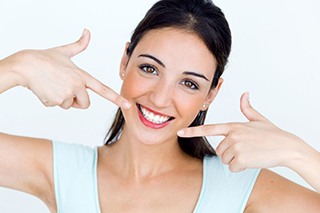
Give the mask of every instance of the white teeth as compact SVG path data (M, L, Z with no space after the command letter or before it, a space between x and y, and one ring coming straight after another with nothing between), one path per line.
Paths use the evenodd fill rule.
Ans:
M154 123L159 124L166 122L171 118L167 116L165 116L155 115L154 113L149 111L141 106L140 107L141 111L144 117L149 121Z

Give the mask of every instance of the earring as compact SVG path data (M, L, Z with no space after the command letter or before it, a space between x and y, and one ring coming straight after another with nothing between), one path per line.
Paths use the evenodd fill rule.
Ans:
M122 73L121 76L124 77L125 77L125 73Z
M203 108L207 108L208 106L208 104L203 104Z

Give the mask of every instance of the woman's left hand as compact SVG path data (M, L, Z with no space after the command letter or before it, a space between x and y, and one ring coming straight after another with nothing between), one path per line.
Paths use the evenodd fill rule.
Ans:
M241 123L230 123L206 125L195 127L186 128L178 132L179 137L213 136L224 136L225 138L221 141L216 150L216 152L221 158L223 163L229 165L229 170L236 172L249 168L268 168L278 166L282 166L291 167L292 160L295 159L299 151L307 146L306 143L296 136L288 132L282 130L273 124L250 105L249 100L248 93L244 93L241 98L240 103L240 107L242 112L249 122Z

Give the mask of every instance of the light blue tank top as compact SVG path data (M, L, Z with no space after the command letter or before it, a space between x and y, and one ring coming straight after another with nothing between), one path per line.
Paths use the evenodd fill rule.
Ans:
M81 145L63 143L54 141L53 146L54 170L54 178L55 190L58 213L100 213L100 209L98 193L97 176L97 148L92 148ZM203 161L203 179L201 192L194 213L238 213L243 212L257 177L260 171L259 169L251 169L238 173L231 173L226 166L222 164L219 157L205 157Z

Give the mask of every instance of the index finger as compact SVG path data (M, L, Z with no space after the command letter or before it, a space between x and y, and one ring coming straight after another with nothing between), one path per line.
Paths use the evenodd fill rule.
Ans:
M130 102L118 94L109 87L105 85L101 82L88 74L86 76L86 87L93 91L102 97L112 102L120 107L125 109L129 109L131 106Z
M214 124L204 125L193 127L185 128L177 132L178 136L183 137L193 137L212 136L227 136L229 133L231 129L231 123L227 123L223 124Z

